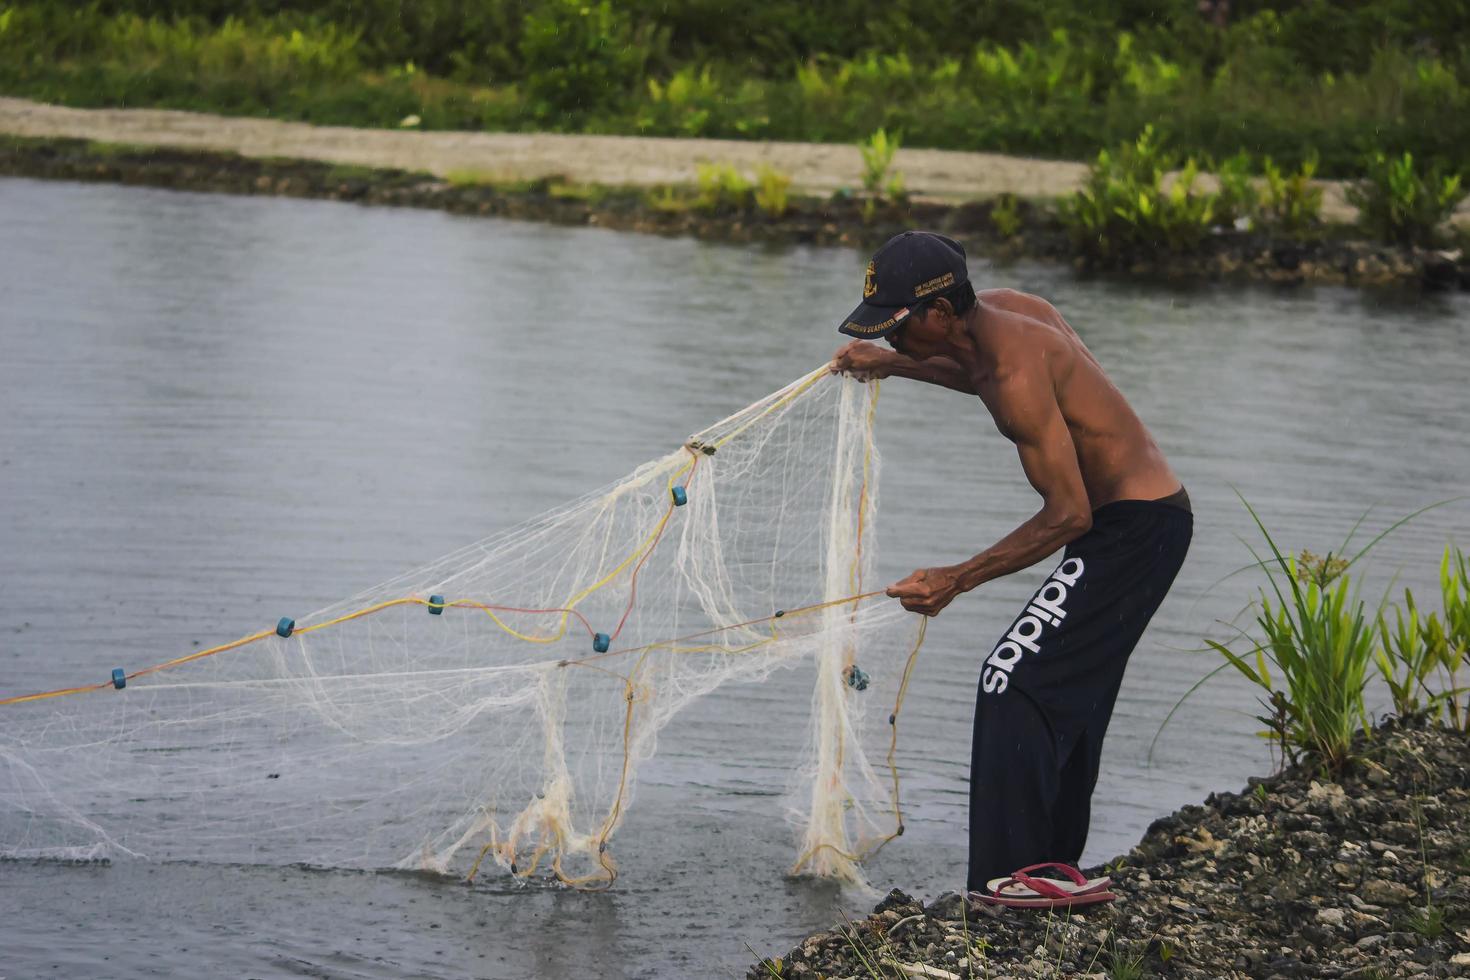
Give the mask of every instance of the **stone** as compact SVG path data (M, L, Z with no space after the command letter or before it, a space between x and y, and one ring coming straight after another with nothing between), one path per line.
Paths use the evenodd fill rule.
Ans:
M942 894L928 906L928 913L936 919L949 920L960 920L967 915L965 898L956 892L947 892Z
M1345 914L1342 910L1333 908L1319 910L1316 915L1316 920L1320 923L1336 929L1340 929L1345 927Z
M1414 897L1414 891L1406 885L1382 879L1369 879L1360 890L1363 898L1371 903L1386 905L1398 905L1410 900Z

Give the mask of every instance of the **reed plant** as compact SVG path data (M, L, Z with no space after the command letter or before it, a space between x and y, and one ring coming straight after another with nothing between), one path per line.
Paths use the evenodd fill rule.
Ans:
M1442 227L1470 191L1459 174L1438 165L1424 166L1410 151L1391 158L1381 152L1373 153L1364 164L1365 177L1348 188L1348 200L1359 209L1359 228L1376 239L1407 245L1431 245L1440 241Z
M1061 203L1060 216L1078 250L1097 263L1126 263L1138 256L1187 251L1198 246L1213 226L1216 195L1197 187L1198 165L1191 157L1170 181L1165 177L1178 161L1176 155L1165 147L1150 124L1134 139L1111 150L1101 151L1090 168L1083 187Z
M1445 692L1451 724L1460 730L1470 732L1470 695L1462 710L1460 697L1470 694L1470 688L1460 686L1459 673L1470 654L1470 561L1458 547L1448 546L1444 554L1440 570L1441 595L1443 603L1444 625L1442 630L1430 630L1429 642L1433 645L1435 655L1448 680Z
M1377 623L1381 644L1375 654L1380 673L1389 689L1394 713L1401 717L1413 716L1428 708L1442 698L1428 684L1439 663L1437 649L1429 640L1429 635L1436 631L1427 619L1422 618L1411 591L1405 589L1403 606L1393 607L1394 622L1391 628L1385 611L1380 612Z
M1019 200L1015 194L1003 193L993 201L989 214L989 221L996 234L1003 238L1013 238L1020 230L1023 223L1020 214Z
M789 208L789 190L792 180L791 176L768 165L762 165L758 170L754 194L756 206L772 218L781 218Z
M1220 224L1246 230L1257 217L1259 208L1259 193L1253 180L1250 155L1243 151L1212 163L1210 168L1218 180L1214 219Z
M1265 570L1269 586L1261 589L1257 603L1256 634L1237 628L1238 637L1226 643L1206 639L1206 648L1220 654L1224 662L1195 683L1172 707L1150 745L1150 759L1164 728L1189 698L1216 674L1233 668L1259 689L1266 714L1257 717L1268 727L1259 733L1281 747L1283 764L1311 757L1335 776L1353 762L1352 742L1360 731L1372 732L1363 694L1375 666L1388 687L1395 715L1440 719L1448 712L1450 725L1470 731L1470 700L1462 705L1458 675L1470 650L1470 560L1453 544L1446 549L1439 570L1446 617L1424 612L1407 589L1403 607L1391 606L1386 591L1372 616L1354 587L1352 569L1384 538L1428 510L1466 499L1462 497L1432 503L1397 520L1355 552L1348 551L1367 514L1360 518L1336 552L1320 556L1304 550L1290 555L1281 550L1255 510L1240 497L1269 549L1264 558L1248 545L1255 562L1245 568Z
M1222 643L1206 641L1241 673L1268 694L1271 714L1262 719L1291 756L1305 750L1320 758L1330 772L1340 773L1351 759L1351 740L1368 719L1363 697L1374 655L1374 629L1346 573L1327 581L1314 577L1298 578L1303 567L1297 555L1282 555L1271 541L1271 550L1287 581L1286 589L1272 576L1270 594L1263 589L1257 621L1264 635L1246 655L1239 655ZM1279 691L1275 684L1272 667L1285 686Z
M1375 663L1383 665L1377 638L1382 631L1384 600L1371 618L1354 586L1351 568L1385 537L1428 507L1400 519L1352 555L1346 555L1357 527L1348 536L1337 555L1284 554L1254 509L1241 498L1270 550L1265 558L1249 547L1258 567L1266 570L1269 588L1262 587L1256 624L1261 632L1255 638L1243 630L1238 640L1250 645L1239 653L1228 644L1208 639L1206 643L1263 693L1265 735L1281 746L1284 760L1295 761L1305 754L1317 759L1331 774L1339 774L1353 761L1352 742L1357 733L1370 727L1363 695Z
M700 164L697 169L697 194L695 206L701 210L712 212L719 211L738 211L747 209L751 202L753 186L733 165L722 163L718 164Z
M1323 189L1313 182L1319 163L1315 156L1309 156L1295 172L1285 173L1268 156L1263 163L1264 192L1259 195L1258 212L1261 224L1267 229L1298 237L1320 224L1323 195Z
M654 189L650 189L644 192L644 202L651 208L656 211L668 213L677 213L689 210L692 203L681 189L670 185L664 185Z
M903 196L904 183L902 173L890 172L895 157L901 145L901 135L888 133L885 129L880 128L858 145L863 161L862 183L865 191L873 198L887 197L897 199Z

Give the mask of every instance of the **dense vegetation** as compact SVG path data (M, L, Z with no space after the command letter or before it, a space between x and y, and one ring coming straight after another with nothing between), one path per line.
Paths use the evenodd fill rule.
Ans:
M1007 151L1081 159L1134 137L1151 122L1162 141L1188 154L1224 159L1244 150L1293 170L1315 156L1322 175L1360 174L1376 152L1459 169L1470 151L1470 5L1462 0L1241 0L1229 4L1179 0L993 0L964 4L884 0L779 0L751 5L723 0L258 0L100 0L86 5L36 0L0 5L0 91L81 105L163 105L361 125L395 125L413 115L424 128L545 129L854 142L881 128L901 135L905 145Z

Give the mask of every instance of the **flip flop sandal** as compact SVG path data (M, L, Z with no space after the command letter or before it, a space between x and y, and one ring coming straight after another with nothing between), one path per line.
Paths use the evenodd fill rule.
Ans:
M1089 879L1073 866L1062 863L1051 862L1032 865L1019 870L1009 877L991 879L986 886L988 894L1013 898L1055 897L1053 892L1043 892L1033 883L1038 881L1074 895L1084 895L1106 890L1111 885L1111 878L1107 876ZM1059 880L1049 877L1031 876L1027 873L1048 868L1056 868L1070 880Z
M1013 898L1002 895L988 895L977 892L970 893L972 898L983 903L1018 908L1063 909L1112 901L1119 897L1112 892L1102 891L1083 894L1063 893L1058 897Z

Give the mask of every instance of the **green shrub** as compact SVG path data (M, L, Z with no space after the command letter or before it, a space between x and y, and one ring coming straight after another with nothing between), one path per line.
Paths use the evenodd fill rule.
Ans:
M1136 256L1188 251L1197 247L1212 227L1216 195L1197 191L1198 166L1191 157L1167 186L1165 175L1177 159L1158 142L1150 125L1135 140L1112 151L1102 150L1090 169L1083 188L1061 203L1060 215L1078 249L1092 259L1105 262L1125 262Z
M648 56L646 35L635 31L627 12L605 0L584 3L580 0L544 0L524 16L519 52L525 64L536 68L527 78L526 90L539 117L550 122L567 116L580 118L619 106L643 71Z
M699 164L697 172L698 193L695 204L699 209L707 211L732 210L746 210L750 204L753 186L734 166L727 164Z
M1247 227L1257 218L1260 206L1260 196L1251 173L1251 157L1243 151L1212 164L1212 169L1218 181L1219 186L1214 209L1214 218L1220 225L1233 226L1245 223Z
M1426 167L1416 165L1413 153L1407 152L1393 159L1378 151L1365 164L1366 177L1348 188L1348 200L1359 209L1359 226L1365 233L1378 240L1407 245L1432 245L1438 240L1440 227L1450 216L1467 193L1459 174L1447 173L1440 166Z
M1001 238L1013 238L1020 230L1022 222L1019 212L1019 199L1013 194L1006 193L998 196L991 207L989 218L992 227Z
M1258 197L1258 211L1260 223L1268 229L1291 235L1300 235L1319 224L1324 190L1312 183L1317 167L1317 159L1309 158L1292 174L1284 174L1268 156L1263 163L1264 193Z
M770 124L764 101L765 89L757 80L728 78L710 65L699 66L685 65L663 82L653 78L648 79L646 100L637 106L634 116L637 131L652 134L694 137L718 136L757 137L765 135Z
M665 185L659 188L646 190L644 196L645 203L656 211L674 213L688 210L690 203L680 191L674 187Z
M758 171L755 192L755 203L764 212L774 218L779 218L785 214L789 207L788 194L792 179L790 175L783 173L768 165L763 165Z
M901 137L897 135L890 136L883 128L874 131L866 141L858 144L863 162L863 187L871 196L880 197L886 194L901 196L903 185L901 173L889 173L894 158L901 144Z

